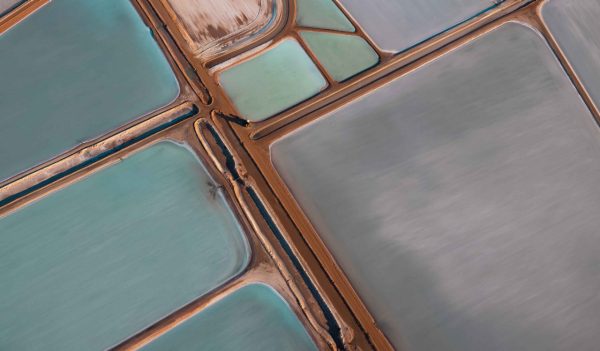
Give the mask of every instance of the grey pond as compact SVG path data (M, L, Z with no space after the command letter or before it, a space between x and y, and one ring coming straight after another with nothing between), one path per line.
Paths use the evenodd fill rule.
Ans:
M477 351L482 350L518 350L529 351L596 350L600 340L600 271L597 266L600 255L600 186L600 134L593 118L541 36L528 27L511 22L382 87L272 144L272 158L276 167L387 336L397 346L405 345L407 350Z

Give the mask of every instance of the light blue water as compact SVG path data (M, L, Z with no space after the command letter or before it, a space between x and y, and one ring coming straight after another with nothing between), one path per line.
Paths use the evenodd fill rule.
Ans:
M252 351L284 350L289 351L306 351L317 350L316 346L296 316L282 298L272 289L264 285L256 284L244 287L221 300L146 346L142 351L235 351L239 350Z
M161 142L122 161L16 211L0 220L0 350L103 350L118 343L207 292L241 271L246 265L249 254L246 241L224 198L210 185L211 179L196 158L186 149L170 142Z

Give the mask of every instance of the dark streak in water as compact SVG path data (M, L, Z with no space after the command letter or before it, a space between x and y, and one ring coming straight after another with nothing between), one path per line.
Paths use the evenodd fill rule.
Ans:
M195 105L192 110L186 114L180 116L146 132L114 148L104 152L86 161L67 170L57 174L27 189L10 196L0 201L0 207L4 206L18 199L61 179L71 174L92 164L108 157L123 149L157 133L186 119L198 113L198 109Z

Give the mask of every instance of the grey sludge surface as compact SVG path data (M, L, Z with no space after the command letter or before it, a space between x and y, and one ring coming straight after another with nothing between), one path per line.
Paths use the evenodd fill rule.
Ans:
M276 141L271 150L275 166L394 346L405 346L407 350L479 351L484 350L539 351L598 350L600 317L600 133L595 122L544 41L529 27L511 22Z
M449 29L494 6L493 0L367 0L339 0L342 4L373 39L380 48L387 51L398 52L405 50L431 37Z
M0 15L3 15L7 13L11 10L18 6L21 3L25 1L23 0L0 0Z
M597 106L600 106L600 0L552 0L543 5L542 16L544 20L580 79L583 83Z

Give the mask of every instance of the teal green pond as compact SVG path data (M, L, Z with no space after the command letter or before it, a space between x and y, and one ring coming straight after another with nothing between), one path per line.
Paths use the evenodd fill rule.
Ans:
M301 36L311 50L330 75L337 81L343 81L373 66L379 62L379 57L377 54L365 40L358 36L345 34L341 34L307 31L302 31Z
M296 0L297 12L296 17L296 21L298 25L306 27L319 28L350 32L354 32L355 28L352 24L339 8L336 6L332 0Z
M126 0L96 1L78 0L54 0L45 5L23 21L0 35L0 104L0 181L8 178L48 160L76 146L82 142L93 139L173 101L179 95L179 87L175 76L150 31L130 2Z
M252 121L258 121L266 119L295 105L317 94L327 86L327 82L309 56L302 48L297 41L288 38L269 50L224 71L219 74L219 82L243 118Z
M0 350L103 350L117 344L237 275L246 267L250 255L247 241L225 199L197 158L185 147L167 141L157 143L89 176L0 218Z
M260 284L252 284L239 289L181 324L144 347L142 351L235 351L239 350L252 351L284 350L289 351L310 351L318 349L296 316L284 300L270 287Z

